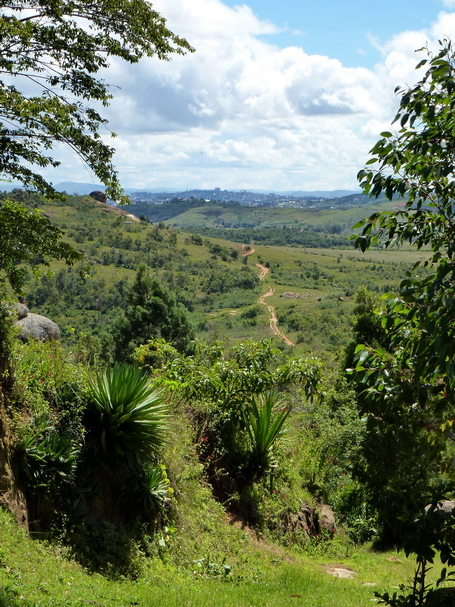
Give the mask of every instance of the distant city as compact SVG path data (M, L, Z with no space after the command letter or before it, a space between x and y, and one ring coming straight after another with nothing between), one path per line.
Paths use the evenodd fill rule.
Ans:
M368 202L369 198L358 191L350 190L286 191L242 190L224 190L217 187L212 189L195 189L180 191L170 188L143 190L135 188L124 188L133 204L163 204L173 202L191 202L189 201L236 203L247 206L254 206L312 208L343 208L362 205ZM70 194L85 195L97 190L104 191L105 187L100 184L76 182L63 182L54 186L56 190ZM11 190L22 185L11 184L6 184L0 189Z
M163 204L173 202L203 201L207 202L216 201L228 203L233 202L247 206L290 207L302 208L321 207L359 206L369 201L368 197L358 192L338 190L325 192L291 192L287 193L257 192L244 190L238 191L216 189L210 190L187 190L183 192L130 192L129 195L133 203L152 204Z

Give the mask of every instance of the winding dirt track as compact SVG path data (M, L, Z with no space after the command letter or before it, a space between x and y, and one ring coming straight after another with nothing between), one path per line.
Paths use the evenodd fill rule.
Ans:
M265 293L258 298L258 303L262 304L266 306L269 312L270 316L269 323L271 331L278 337L284 341L288 345L296 346L292 341L288 339L284 333L282 333L278 327L278 321L274 307L264 301L265 298L271 296L274 292L276 290L269 286L269 291ZM258 279L263 280L268 273L270 269L258 263L255 265L260 268L261 272Z
M246 256L250 255L255 252L255 251L254 247L250 247L252 248L242 254L242 256ZM242 245L242 250L244 250L245 246L246 245ZM255 264L258 265L260 264Z
M259 276L259 280L263 280L265 276L269 273L269 268L266 267L258 263L256 263L256 266L260 268L261 271Z

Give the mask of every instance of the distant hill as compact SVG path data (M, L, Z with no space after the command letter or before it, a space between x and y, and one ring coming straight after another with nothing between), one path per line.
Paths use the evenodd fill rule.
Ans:
M253 194L283 196L289 196L301 198L337 198L354 194L360 194L360 190L349 190L285 191L267 190L253 189L249 190L241 189L221 190L220 188L206 189L198 189L179 191L174 188L160 187L162 188L125 188L125 193L158 194L164 197L168 195L177 195L182 198L188 198L192 196L198 198L207 198L219 200L239 200L239 194ZM104 191L106 187L101 184L82 182L61 182L54 186L57 191L65 191L70 194L84 195L89 193L94 190L99 190ZM11 189L18 186L12 186L4 189Z
M105 186L101 184L81 182L60 182L54 186L57 191L62 192L66 192L69 194L86 195L95 190L105 191ZM135 192L144 191L136 188L124 188L125 192L128 194ZM161 187L147 190L147 192L154 193L158 193L163 191ZM171 193L177 190L170 188L165 191Z

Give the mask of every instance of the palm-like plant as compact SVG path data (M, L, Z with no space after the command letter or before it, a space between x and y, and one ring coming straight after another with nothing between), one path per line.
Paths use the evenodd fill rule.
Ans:
M265 474L267 470L273 466L272 448L278 439L284 432L284 423L290 412L290 407L284 405L282 399L279 398L276 391L267 391L256 399L253 399L249 405L243 408L243 418L251 443L251 463L254 468L254 477L257 478Z
M152 385L149 378L140 369L124 364L116 364L90 382L90 402L87 409L85 420L90 439L95 442L98 453L110 460L114 460L120 457L130 463L134 461L145 461L158 453L166 438L168 406L164 401L163 394Z
M20 443L16 446L15 453L16 460L19 465L20 473L24 478L30 491L34 491L39 488L47 490L54 490L60 485L71 482L75 474L80 448L80 444L72 439L68 432L59 432L50 418L44 414L35 418L30 427L30 434L22 439Z

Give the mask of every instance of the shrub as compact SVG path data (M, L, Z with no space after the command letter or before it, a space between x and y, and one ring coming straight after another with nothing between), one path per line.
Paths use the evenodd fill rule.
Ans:
M163 396L150 382L148 376L138 369L125 364L116 364L111 368L106 370L102 375L98 375L90 385L91 400L88 405L85 417L86 426L89 432L89 439L94 445L96 453L103 459L113 460L120 459L132 463L136 461L145 461L158 453L164 442L167 428L166 423L168 408Z

